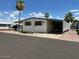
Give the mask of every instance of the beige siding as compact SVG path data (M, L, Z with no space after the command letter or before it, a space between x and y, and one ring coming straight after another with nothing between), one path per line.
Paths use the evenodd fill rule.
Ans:
M47 32L47 28L46 23L47 25L46 21L47 22L46 20L36 19L32 19L24 21L23 22L23 31L26 32ZM40 26L36 26L34 25L35 21L42 21L42 25ZM24 23L28 21L29 21L33 24L30 26L25 26Z
M47 21L47 32L52 32L53 28L52 21Z

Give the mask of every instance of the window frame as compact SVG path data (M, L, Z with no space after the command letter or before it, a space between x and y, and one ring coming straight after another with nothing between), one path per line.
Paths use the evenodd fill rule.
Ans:
M27 26L31 26L33 24L29 21L27 21L23 23L25 24L23 25ZM27 24L26 25L26 23L27 23Z
M34 25L37 26L42 26L43 22L41 21L35 21Z

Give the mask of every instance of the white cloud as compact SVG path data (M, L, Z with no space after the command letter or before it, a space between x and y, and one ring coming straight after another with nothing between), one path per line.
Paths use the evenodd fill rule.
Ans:
M78 12L73 15L79 15L79 12Z
M7 12L9 11L5 11L1 13L0 12L0 17L1 15L4 16L0 18L0 22L8 22L13 23L13 22L18 20L19 11L15 11ZM24 19L22 16L21 19ZM6 18L3 18L4 17Z
M19 11L15 11L7 12L9 11L5 11L1 13L0 12L0 16L3 15L3 17L9 16L8 17L8 19L7 17L5 21L12 20L12 21L16 19L16 15L17 17L19 15Z
M29 14L31 18L32 17L36 17L41 18L45 18L45 14L41 12L37 13L35 12L33 12ZM53 18L53 16L49 14L49 18Z
M44 14L40 12L39 13L33 12L29 14L31 17L35 17L44 18Z
M12 23L16 21L18 21L18 19L19 11L12 11L9 15L8 19L7 20ZM24 17L20 17L21 20L25 18ZM22 12L21 11L21 13L22 13Z
M49 18L53 18L53 16L51 15L49 15Z
M75 19L79 20L79 17L75 17Z
M19 11L12 11L10 15L9 13L9 20L11 18L16 19L16 16L19 15Z
M17 17L19 13L19 11L15 11L7 12L5 10L4 14L8 15L7 21L13 23L16 19L17 21Z
M44 14L40 12L34 16L39 17L41 18L44 17Z
M68 11L70 12L78 12L79 10L75 9L71 10Z
M33 16L37 14L36 12L33 12L28 15Z
M4 10L4 14L9 14L9 12L5 11Z
M17 15L19 14L19 11L12 11L12 13L10 14Z
M21 16L21 20L24 20L26 18L22 17Z
M0 22L9 22L6 20L2 20L4 19L0 18Z

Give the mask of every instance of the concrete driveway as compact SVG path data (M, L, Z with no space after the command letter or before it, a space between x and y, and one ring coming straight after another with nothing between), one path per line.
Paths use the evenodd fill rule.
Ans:
M70 30L62 34L56 34L44 33L20 33L16 31L0 31L0 32L5 33L16 34L28 36L38 37L43 38L55 39L60 40L71 41L75 42L79 42L79 34L78 36L76 30Z
M0 33L0 59L79 59L79 42L75 42L67 41L59 40L51 39L53 40L50 39L37 37L27 36L14 34L2 33Z

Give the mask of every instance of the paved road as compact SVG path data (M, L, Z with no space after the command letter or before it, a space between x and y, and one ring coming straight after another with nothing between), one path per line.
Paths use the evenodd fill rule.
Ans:
M0 59L79 59L79 43L77 42L73 42L63 41L57 40L51 39L53 40L49 39L41 38L26 36L24 36L12 34L0 33Z

